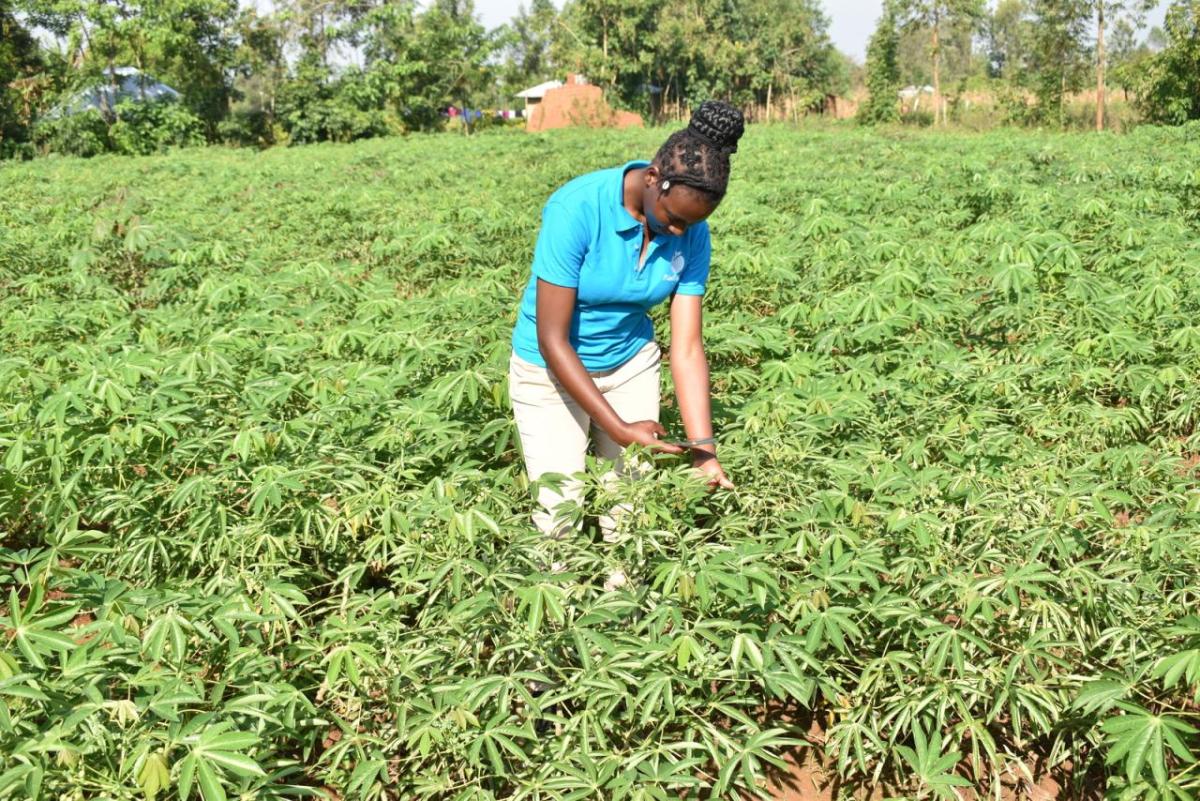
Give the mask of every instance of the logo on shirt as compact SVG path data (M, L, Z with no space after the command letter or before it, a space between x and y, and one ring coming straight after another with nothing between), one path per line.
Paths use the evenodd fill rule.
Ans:
M670 263L670 271L663 276L663 281L678 282L686 264L683 253L677 250L674 254Z

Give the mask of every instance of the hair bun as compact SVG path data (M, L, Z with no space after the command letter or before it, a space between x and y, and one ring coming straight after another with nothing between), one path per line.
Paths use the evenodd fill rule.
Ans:
M742 113L736 108L722 101L706 100L693 112L688 127L692 131L710 142L726 155L737 152L737 143L744 132L744 119Z

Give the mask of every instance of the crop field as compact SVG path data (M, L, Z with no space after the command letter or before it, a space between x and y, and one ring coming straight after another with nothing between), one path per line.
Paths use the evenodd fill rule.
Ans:
M707 496L675 457L659 457L652 477L617 488L634 507L615 544L601 541L593 516L612 505L593 463L583 536L555 542L537 535L506 392L509 336L545 197L570 176L653 153L666 131L420 136L252 153L214 148L146 158L49 159L0 169L0 799L701 799L787 793L791 761L813 759L834 782L823 797L1022 798L1048 773L1070 798L1200 798L1200 127L1101 137L1002 132L979 135L751 128L735 158L728 198L711 218L714 248L705 323L721 458L739 488ZM666 370L663 423L681 433ZM629 585L605 592L605 571L621 563Z

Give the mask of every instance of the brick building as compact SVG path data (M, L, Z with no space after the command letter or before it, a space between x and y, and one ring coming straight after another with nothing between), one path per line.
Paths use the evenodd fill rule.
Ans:
M590 84L584 76L570 73L565 82L551 81L523 91L516 96L526 99L526 128L532 132L572 126L625 128L644 124L641 116L631 112L613 110L605 101L600 87Z

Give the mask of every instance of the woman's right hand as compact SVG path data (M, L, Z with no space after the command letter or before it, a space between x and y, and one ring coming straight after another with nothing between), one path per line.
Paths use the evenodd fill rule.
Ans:
M644 420L632 423L628 423L612 438L623 448L634 443L645 446L654 451L675 454L684 454L683 448L661 441L660 437L666 436L667 432L664 427L654 420Z

